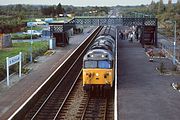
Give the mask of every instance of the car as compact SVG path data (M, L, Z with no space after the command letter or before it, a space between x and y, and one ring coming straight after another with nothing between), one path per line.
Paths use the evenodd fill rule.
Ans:
M42 35L42 33L37 31L38 30L27 30L27 32L23 32L23 34L30 34L40 36Z

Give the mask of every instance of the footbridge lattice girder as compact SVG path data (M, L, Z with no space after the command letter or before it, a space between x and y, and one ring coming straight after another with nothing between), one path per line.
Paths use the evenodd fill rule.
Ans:
M95 18L91 18L92 17L88 18L74 18L73 20L69 21L69 23L73 23L77 25L85 25L98 26L113 25L131 26L133 25L136 26L157 26L157 19L155 18L97 18L99 17Z
M140 18L134 18L116 17L76 17L66 23L61 24L57 23L53 23L50 25L50 29L51 35L55 32L65 32L72 28L73 28L77 25L88 26L105 26L109 25L118 26L137 26L141 29L142 33L142 37L140 38L140 42L144 48L144 45L148 42L144 41L148 38L145 36L154 36L150 38L152 42L150 44L157 46L157 18L144 18L146 17ZM150 29L151 31L147 30ZM143 31L146 30L146 32ZM150 33L147 33L148 32Z

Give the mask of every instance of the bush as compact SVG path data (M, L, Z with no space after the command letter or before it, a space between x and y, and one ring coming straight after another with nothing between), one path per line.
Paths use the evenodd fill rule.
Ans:
M0 81L4 79L6 75L6 72L4 68L0 67Z
M13 34L11 38L12 39L14 40L19 39L31 39L31 35L27 34ZM37 35L32 35L32 39L36 39L40 36Z

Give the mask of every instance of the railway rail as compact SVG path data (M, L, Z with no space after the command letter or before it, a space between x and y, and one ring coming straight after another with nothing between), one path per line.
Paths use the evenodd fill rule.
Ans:
M68 111L70 111L70 109L75 108L71 106L74 104L77 104L77 101L75 100L77 96L78 89L81 89L82 91L82 86L81 71L80 73L76 79L73 86L72 85L71 89L68 94L66 98L65 100L64 98L64 100L55 117L54 116L54 120L65 119L63 120L67 119L74 118L76 117L71 113L71 115L68 115ZM83 91L82 92L83 94Z
M67 120L65 119L82 120L90 119L105 120L113 120L114 118L114 101L113 95L115 95L111 93L111 95L109 96L99 96L95 93L97 93L97 90L90 94L88 93L84 94L83 90L82 92L81 92L84 96L81 98L78 97L78 95L82 89L82 80L81 78L77 78L77 81L74 86L71 90L73 91L69 92L68 96L64 101L59 111L54 118L54 120L58 120L60 119ZM79 103L77 99L81 99ZM94 94L96 95L91 95ZM114 91L110 91L112 92ZM75 104L77 105L74 105Z
M37 119L56 119L56 118L61 110L62 107L65 102L65 101L70 93L70 91L76 83L75 82L80 74L81 69L82 63L82 58L88 47L96 36L100 31L103 27L98 27L78 48L64 61L62 65L58 67L54 73L40 86L34 94L30 96L28 100L22 105L20 107L13 115L11 115L9 119L32 119L30 120Z
M84 105L86 105L82 115L81 120L88 119L100 119L105 120L106 116L107 104L108 101L107 98L98 98L100 99L96 98L89 98L86 104Z
M76 67L74 67L70 70L69 70L67 74L69 74L73 75L71 76L68 75L67 78L62 78L64 79L60 81L50 93L45 93L43 97L36 103L35 108L28 112L28 115L26 115L25 119L47 119L51 120L56 118L57 115L60 110L62 105L67 98L72 89L76 82L76 77L78 73L79 75L80 67L78 70L77 68L80 64L75 63ZM68 73L71 72L73 73Z
M108 95L102 96L97 96L97 94L94 96L95 93L93 92L94 93L89 94L85 94L81 104L81 106L76 117L79 120L93 119L100 120L113 120L114 118L114 104L113 99L114 101L114 97L113 95L115 94L111 94L109 97ZM113 92L112 90L111 92ZM94 94L92 95L90 94Z

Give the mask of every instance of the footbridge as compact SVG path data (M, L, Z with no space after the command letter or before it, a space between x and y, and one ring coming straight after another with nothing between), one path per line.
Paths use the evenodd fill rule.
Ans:
M140 18L135 18L117 17L101 17L95 16L97 17L76 17L69 21L69 22L61 24L57 23L51 23L50 25L50 29L51 33L58 32L63 32L75 27L75 26L79 25L86 26L105 26L109 25L118 26L130 26L128 27L134 26L136 27L140 37L138 38L143 47L147 44L148 45L152 45L157 46L157 18L148 18L144 17Z

